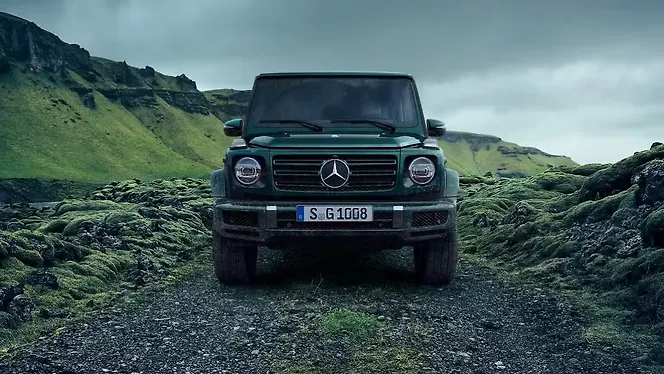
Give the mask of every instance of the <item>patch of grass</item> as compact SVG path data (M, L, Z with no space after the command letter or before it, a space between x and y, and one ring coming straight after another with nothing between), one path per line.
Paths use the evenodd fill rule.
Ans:
M325 313L319 322L318 327L323 336L328 337L347 337L354 340L364 340L376 335L382 326L382 322L378 320L376 316L346 309L335 309Z
M277 363L273 369L275 374L315 374L320 373L309 363L297 363L285 362Z
M584 341L591 344L596 344L604 346L613 346L620 350L633 350L642 352L646 352L657 344L657 340L647 328L637 326L625 327L625 321L629 320L630 316L629 312L621 308L617 308L606 302L608 301L600 296L586 292L570 290L571 291L564 291L564 295L575 303L582 310L586 313L590 324L584 327L581 336Z
M413 349L398 347L392 347L381 350L380 349L364 352L358 352L353 358L351 362L351 366L348 372L350 374L384 373L397 374L406 374L417 373L420 366L420 362L418 352Z

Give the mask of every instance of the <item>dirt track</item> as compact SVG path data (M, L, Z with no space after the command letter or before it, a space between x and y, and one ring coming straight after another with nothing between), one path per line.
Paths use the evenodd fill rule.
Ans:
M164 294L150 296L148 301L130 310L112 310L90 318L87 324L68 329L56 337L43 338L36 346L0 360L1 373L266 373L565 373L639 373L632 353L620 358L620 352L604 347L588 347L580 342L581 318L577 312L541 290L528 287L509 287L486 269L462 260L456 282L447 288L414 286L410 278L410 251L367 254L360 258L352 254L318 254L300 255L287 252L261 253L259 284L249 287L229 287L217 285L210 272L189 278ZM349 328L353 331L371 327L364 336L342 338L338 335L321 335L321 322L330 308L344 308L369 315Z

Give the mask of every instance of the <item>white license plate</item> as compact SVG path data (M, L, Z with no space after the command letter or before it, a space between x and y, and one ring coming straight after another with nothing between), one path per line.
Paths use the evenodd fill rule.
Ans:
M370 205L318 205L314 206L310 205L298 205L296 209L296 222L328 222L332 221L347 222L362 222L373 221L373 207Z

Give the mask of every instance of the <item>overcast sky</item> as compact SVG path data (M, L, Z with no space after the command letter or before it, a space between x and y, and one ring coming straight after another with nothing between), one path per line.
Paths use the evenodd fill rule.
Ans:
M267 71L300 70L385 70L412 73L417 80L426 116L445 121L449 129L490 134L518 144L537 147L549 153L568 155L578 162L613 162L649 147L655 141L664 140L664 1L630 0L456 0L188 0L0 0L0 10L31 20L67 42L80 44L94 55L124 61L139 68L148 65L171 76L183 73L197 82L199 89L228 88L249 89L256 74Z

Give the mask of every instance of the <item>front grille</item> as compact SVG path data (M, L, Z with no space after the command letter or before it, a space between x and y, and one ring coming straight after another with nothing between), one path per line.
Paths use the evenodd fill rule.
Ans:
M295 210L291 212L277 212L277 228L284 229L315 230L328 230L332 231L345 230L385 229L389 229L392 228L392 222L393 212L374 212L374 220L370 222L295 222L296 215Z
M249 211L229 210L223 210L222 212L223 222L228 225L241 226L258 227L258 216L256 212Z
M421 211L419 212L413 212L412 219L412 227L417 227L436 226L441 225L445 223L447 219L447 211Z
M339 192L369 192L388 191L394 188L396 183L397 167L397 157L393 155L343 155L338 158L345 161L349 166L351 174L347 183L344 187L337 189L330 189L322 183L319 173L322 163L333 158L330 154L320 154L318 155L278 155L273 157L272 162L275 187L280 190L287 191L314 192L330 191Z

